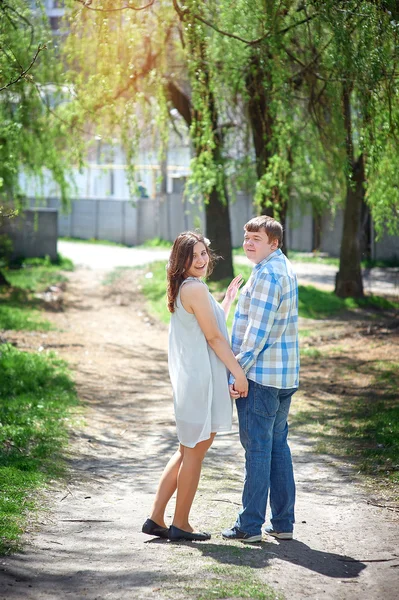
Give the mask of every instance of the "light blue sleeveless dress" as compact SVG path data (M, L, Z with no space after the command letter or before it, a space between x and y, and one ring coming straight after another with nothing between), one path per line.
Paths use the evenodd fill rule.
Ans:
M228 387L228 371L223 363L209 346L195 316L185 310L180 300L180 291L182 286L189 281L196 281L206 286L205 282L193 277L189 277L182 283L176 301L176 307L170 321L168 363L173 392L175 415L178 439L185 446L192 448L199 442L209 439L211 432L229 431L232 426L232 402ZM210 301L220 330L228 342L229 340L224 311L208 290Z

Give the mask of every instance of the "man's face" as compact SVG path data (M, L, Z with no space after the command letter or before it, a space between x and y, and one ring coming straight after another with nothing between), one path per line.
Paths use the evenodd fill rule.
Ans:
M261 229L256 232L245 231L244 236L243 248L248 259L256 265L266 258L278 248L278 242L276 239L269 243L269 239L264 229Z

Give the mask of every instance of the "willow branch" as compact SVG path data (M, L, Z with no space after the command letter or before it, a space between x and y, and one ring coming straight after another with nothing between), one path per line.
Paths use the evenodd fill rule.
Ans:
M16 9L2 1L0 7L3 12L11 24L15 29L18 29L18 26L14 24L8 12L9 11L13 13L29 27L30 31L30 47L33 43L34 30L32 23L23 15L19 13Z
M17 78L11 81L1 88L0 87L0 92L6 89L15 84L21 80L26 77L27 73L28 73L35 63L41 51L47 49L47 45L39 45L37 50L29 66L19 74Z
M253 46L257 45L272 35L270 30L262 36L254 40L248 40L219 28L208 20L194 13L191 17L196 20L201 22L220 34L230 38L235 39L249 46ZM311 16L309 16L304 19L293 24L277 32L277 35L283 35L292 29L313 19L319 14L315 13ZM173 0L173 5L180 19L184 20L185 15L189 12L187 9L182 9L178 4L177 0Z

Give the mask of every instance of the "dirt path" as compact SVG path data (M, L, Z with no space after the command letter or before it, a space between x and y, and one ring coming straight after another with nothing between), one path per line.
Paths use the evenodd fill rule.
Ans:
M396 600L399 583L398 524L389 521L389 513L369 504L351 469L315 454L307 440L291 436L298 488L296 539L291 542L278 542L269 538L257 546L223 542L219 533L222 528L232 524L240 502L243 459L236 428L231 434L219 436L207 457L200 489L193 511L193 522L212 531L212 539L209 543L175 544L159 540L153 541L139 532L148 513L158 478L167 459L176 445L170 386L167 373L167 330L146 315L134 281L123 280L111 290L100 284L104 273L80 269L71 275L66 298L66 310L50 317L61 330L42 334L17 334L15 339L21 349L53 348L72 365L81 398L88 404L86 412L72 428L72 442L69 460L71 470L68 484L53 483L44 496L50 510L41 513L38 524L27 534L24 552L10 557L0 557L0 600L48 600L68 598L75 600L169 599L264 598L261 594L267 584L287 599Z

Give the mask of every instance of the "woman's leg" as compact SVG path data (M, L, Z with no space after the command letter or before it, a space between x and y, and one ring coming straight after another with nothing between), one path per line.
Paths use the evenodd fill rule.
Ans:
M167 464L160 479L150 516L153 521L162 527L166 527L164 519L164 515L167 504L176 490L179 470L182 462L185 450L184 446L180 445L179 448L171 458Z
M209 439L199 443L193 448L184 447L184 451L182 460L177 479L177 489L176 506L173 521L174 526L185 531L193 532L193 530L189 523L189 515L198 485L200 476L203 458L214 440L216 433L212 433Z

